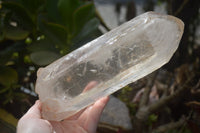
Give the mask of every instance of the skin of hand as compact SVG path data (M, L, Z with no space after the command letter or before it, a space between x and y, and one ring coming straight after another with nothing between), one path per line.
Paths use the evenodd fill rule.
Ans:
M42 119L41 112L41 103L38 99L35 103L19 121L17 127L17 133L95 133L96 131L97 125L100 118L102 112L109 99L108 97L104 97L95 102L94 104L82 110L76 114L64 120L59 122L55 121L50 121ZM87 85L84 91L88 90L93 87L96 83L89 83L91 84Z

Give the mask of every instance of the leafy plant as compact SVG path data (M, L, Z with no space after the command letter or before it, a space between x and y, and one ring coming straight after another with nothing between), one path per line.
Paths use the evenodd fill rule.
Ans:
M35 82L36 71L39 66L43 66L47 65L53 61L66 54L78 47L102 34L98 29L99 21L96 17L94 4L91 2L87 2L79 0L7 0L2 0L0 3L0 94L1 100L5 104L10 103L15 97L25 98L21 91L20 87L31 88L30 84ZM14 95L19 93L23 95L16 95Z

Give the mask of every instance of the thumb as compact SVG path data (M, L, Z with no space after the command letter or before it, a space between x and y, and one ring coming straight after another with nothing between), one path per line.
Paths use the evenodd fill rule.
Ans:
M41 118L41 103L38 99L35 103L27 112L22 118L26 117L31 118Z
M38 99L35 103L27 112L18 122L17 129L17 133L51 133L53 132L52 127L52 126L49 122L49 121L41 119L41 103Z

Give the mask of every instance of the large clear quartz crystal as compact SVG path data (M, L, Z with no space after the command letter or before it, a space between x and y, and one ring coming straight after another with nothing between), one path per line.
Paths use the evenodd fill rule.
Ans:
M42 115L44 119L58 121L65 119L90 105L100 98L109 95L130 83L135 81L143 77L159 68L163 65L168 62L177 48L183 33L184 25L182 21L175 17L167 15L162 15L151 12L147 12L129 21L96 39L88 43L80 48L61 58L44 68L40 68L37 75L36 90L42 103Z

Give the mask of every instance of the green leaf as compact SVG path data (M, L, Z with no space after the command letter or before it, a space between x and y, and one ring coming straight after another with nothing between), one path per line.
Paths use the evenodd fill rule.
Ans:
M45 0L19 0L19 1L23 6L24 7L27 9L29 9L27 10L33 14L37 14L37 13L44 4L45 2Z
M18 120L11 114L9 113L5 110L0 108L0 120L2 120L8 123L14 127L18 126L17 125Z
M13 69L8 67L0 67L0 83L5 86L8 87L12 85L12 84L16 84L18 81L18 76L17 72Z
M153 122L157 121L158 117L157 115L152 114L149 116L149 120Z
M4 93L9 90L9 87L4 87L6 88L0 88L0 94Z
M93 38L92 36L94 35L94 31L95 33L98 29L98 27L100 23L98 19L96 18L94 18L92 19L86 23L82 29L79 33L74 39L75 40L73 40L75 44L80 42L81 41L86 40L86 38ZM100 33L99 35L101 35Z
M73 18L74 28L75 34L76 34L81 31L81 30L86 23L91 19L95 17L95 12L93 3L88 3L84 5L83 5L77 9L74 13Z
M44 23L44 25L46 28L45 32L52 40L54 42L59 45L61 44L65 44L67 39L67 31L64 26L63 26L59 24L47 22L48 23Z
M40 52L35 52L30 55L31 59L34 63L38 65L43 66L47 65L51 63L60 57L61 56L56 53L49 51L38 51Z
M74 50L89 42L93 40L103 34L102 33L99 29L97 29L92 32L90 33L92 34L88 34L85 38L80 38L80 40L74 41L77 43L73 43L72 48L70 49Z
M22 40L28 37L29 33L29 31L24 30L14 27L8 26L10 27L6 27L5 30L5 38L12 40Z
M24 27L29 28L33 28L35 26L34 22L31 17L30 13L21 5L15 2L2 2L3 9L4 8L5 8L11 11L13 11L11 12L15 15L12 15L16 17L14 18L18 18L20 20Z
M0 65L5 65L11 58L14 52L19 52L24 49L25 45L24 47L24 43L17 41L19 42L14 43L11 45L9 45L5 48L0 51Z
M48 21L44 20L43 16L40 16L39 19L39 27L42 32L46 35L47 39L48 39L55 45L57 45L61 47L61 48L65 48L67 45L66 46L68 36L67 29L63 26L59 24L47 22Z
M27 47L28 50L33 52L42 51L52 51L58 53L59 53L59 50L55 48L55 45L50 41L48 40L50 39L44 39L42 40L33 42L32 44Z
M48 17L52 19L53 21L58 23L61 24L62 24L61 19L61 17L58 10L58 0L47 0L46 3L46 7L48 15Z
M63 21L66 27L67 26L70 28L72 28L73 23L72 25L73 19L72 21L73 17L72 16L74 12L76 9L77 8L79 7L81 3L80 4L79 0L59 0L58 5L58 9L61 15ZM70 30L71 32L71 29Z
M151 125L158 120L158 116L154 114L153 114L149 115L149 117L147 123L149 125Z

